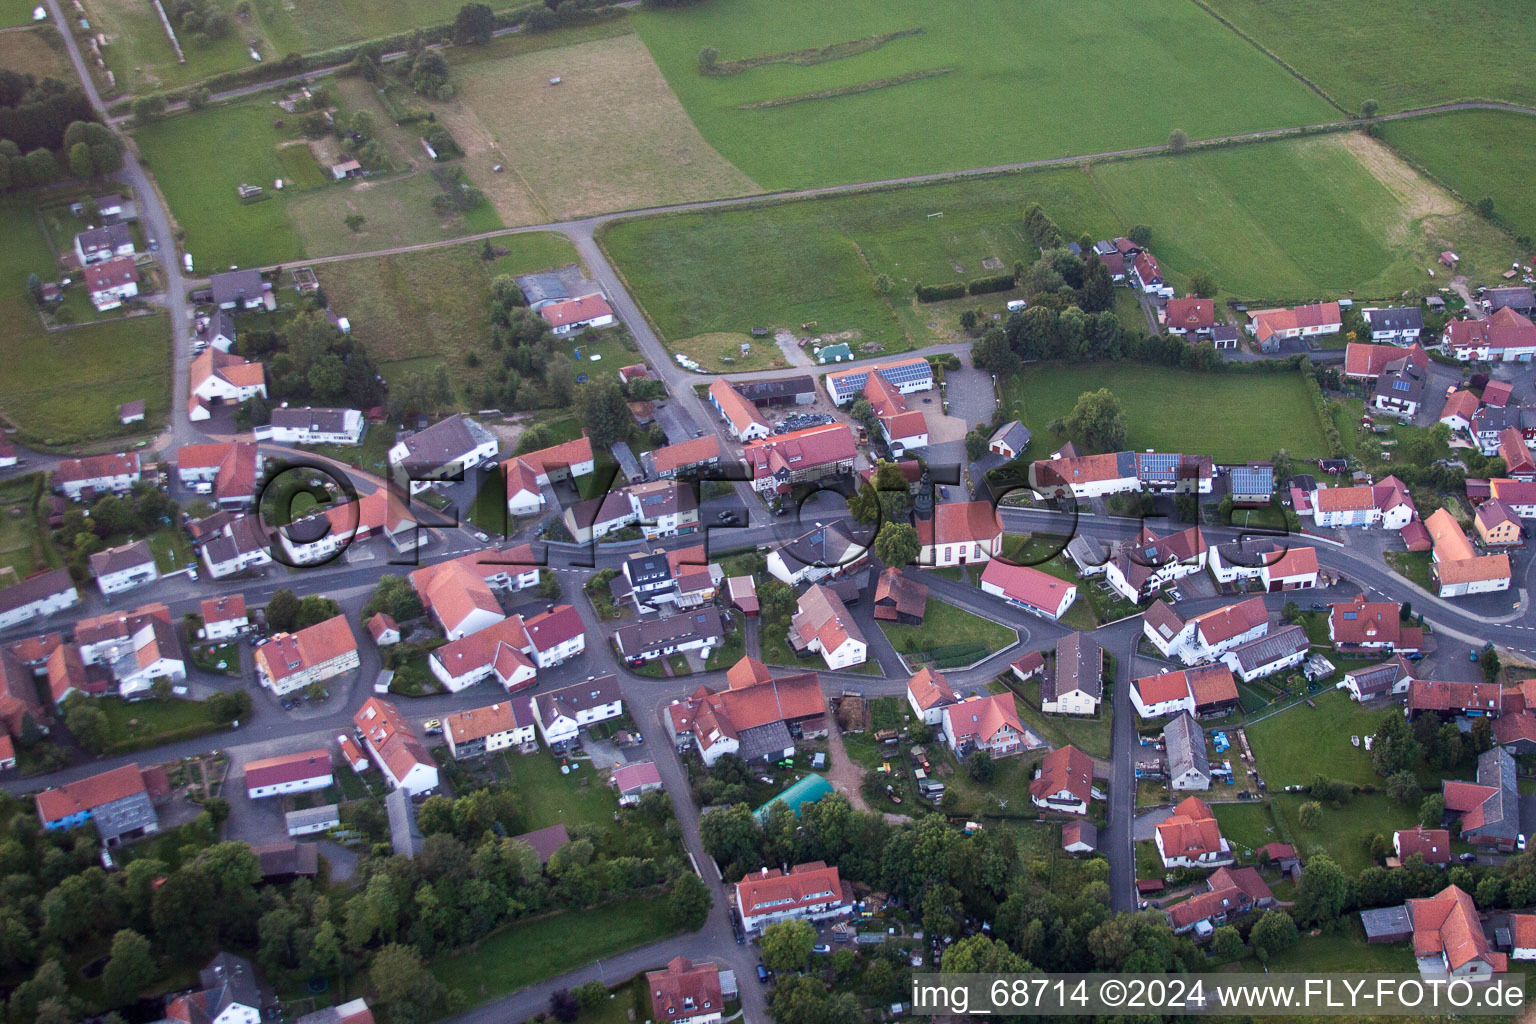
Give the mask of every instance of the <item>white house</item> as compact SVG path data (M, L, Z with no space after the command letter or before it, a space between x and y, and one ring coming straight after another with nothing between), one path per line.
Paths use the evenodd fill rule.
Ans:
M111 670L116 681L119 696L129 700L149 696L157 680L164 679L174 683L186 678L185 665L175 631L167 622L158 617L151 616L140 620L129 639L128 649L111 660Z
M113 595L160 579L154 554L147 541L137 541L91 555L89 561L91 570L103 595Z
M585 649L585 633L579 612L568 603L526 620L524 625L533 651L533 658L539 669L548 669L575 657Z
M837 868L818 861L794 866L786 873L777 868L763 868L758 872L748 874L735 885L735 901L746 935L756 936L770 925L792 919L817 922L850 915L853 910L852 890L841 881Z
M91 229L77 234L74 239L74 249L79 265L88 268L120 258L127 258L131 262L136 251L130 227L125 223L117 223Z
M581 682L571 686L538 694L532 698L530 703L540 736L551 749L557 749L577 739L581 728L619 716L624 709L616 677L610 674Z
M1031 802L1042 809L1086 815L1093 796L1093 764L1090 757L1073 746L1067 745L1051 751L1045 755L1030 785Z
M120 258L84 268L83 275L86 290L94 307L99 311L107 311L120 307L125 299L136 297L139 293L139 273L132 258Z
M1245 682L1270 676L1302 664L1310 654L1310 643L1303 626L1291 625L1243 643L1223 653L1220 659Z
M942 567L986 562L1002 553L1003 526L995 506L989 500L940 504L934 507L931 519L918 519L917 528L920 544L919 565Z
M277 633L256 651L255 662L259 681L279 697L358 668L361 662L356 639L344 615L338 615L294 633Z
M1058 641L1055 651L1054 664L1041 681L1041 711L1052 714L1091 715L1097 713L1103 697L1104 652L1098 643L1079 632L1074 632Z
M1234 859L1229 843L1223 836L1209 804L1197 797L1189 796L1175 806L1174 814L1156 826L1154 841L1165 868L1170 870L1178 867L1199 868L1211 868L1233 863Z
M403 791L410 797L432 792L439 785L439 773L434 761L413 733L395 705L371 696L354 716L354 724L369 754L392 787Z
M412 494L425 490L436 482L455 480L488 459L495 457L500 448L497 437L474 420L455 414L396 443L390 450L388 456L391 467L395 474L409 480Z
M839 597L825 585L816 584L799 598L788 637L794 649L821 653L829 670L846 669L865 662L868 646L860 628Z
M205 407L198 419L208 418L207 405L217 402L239 404L259 395L265 399L267 392L264 364L247 360L239 356L210 347L192 361L189 371L189 384L193 398Z
M907 690L908 702L917 718L924 724L933 727L941 725L944 707L960 702L960 696L942 674L925 666L909 680Z
M243 594L235 594L202 600L200 611L203 622L203 638L211 642L227 640L238 636L249 627L249 619Z
M1165 746L1169 789L1175 791L1198 791L1211 789L1212 779L1204 733L1190 713L1179 713L1165 725L1162 734Z
M554 334L562 336L589 328L600 328L614 324L617 320L607 302L601 294L596 293L542 305L538 311L549 324Z
M87 490L99 497L104 493L125 494L141 479L141 465L137 452L109 454L64 460L56 466L51 479L52 486L70 499L78 501Z
M272 564L271 543L264 533L258 516L246 515L225 524L222 529L201 544L201 556L211 578L220 579L260 566Z
M537 674L531 657L533 650L522 616L514 615L483 629L454 640L432 651L428 658L428 665L435 676L449 692L458 692L495 674L500 682L510 690L522 688L531 683Z
M1166 601L1158 601L1143 616L1143 633L1165 657L1177 658L1187 665L1213 660L1230 650L1264 635L1269 627L1267 611L1262 598L1252 598L1234 605L1211 610L1186 620L1181 619Z
M293 794L328 788L334 781L331 758L328 748L319 748L298 753L284 755L248 762L245 767L245 782L248 798L253 799Z
M57 569L43 572L0 590L0 629L7 629L36 618L49 616L78 604L81 597L65 569Z
M530 705L520 700L499 702L485 707L459 712L446 716L443 721L445 739L453 758L460 759L495 752L533 742L535 735L535 722Z
M258 440L268 440L278 444L353 445L360 443L365 425L363 414L359 410L340 408L294 408L284 407L271 411L269 425L256 428L255 435Z

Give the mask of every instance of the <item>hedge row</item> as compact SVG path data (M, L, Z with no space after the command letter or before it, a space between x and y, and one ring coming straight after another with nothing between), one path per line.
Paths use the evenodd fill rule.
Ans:
M963 282L951 282L933 286L919 284L916 288L916 294L919 301L927 303L964 297L967 293L966 286Z
M1320 386L1313 374L1303 373L1303 380L1319 417L1328 446L1332 457L1343 457L1346 453L1342 439L1334 423L1329 406L1330 404L1324 396Z
M1009 290L1015 286L1015 278L1010 274L1003 274L975 279L967 283L967 289L970 295L978 295Z

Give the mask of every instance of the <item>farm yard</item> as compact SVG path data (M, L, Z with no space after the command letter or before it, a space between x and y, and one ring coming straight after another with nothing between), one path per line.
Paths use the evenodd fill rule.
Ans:
M332 306L347 313L355 334L368 349L388 382L402 373L434 370L437 365L449 364L451 378L469 383L472 375L462 371L464 357L471 351L491 359L489 309L491 280L499 274L519 274L576 263L576 251L559 235L543 232L506 236L497 243L510 252L488 264L481 259L481 247L469 244L397 256L385 256L326 264L315 269Z
M473 63L468 49L456 66L457 98L435 106L445 126L466 145L468 173L494 200L508 223L548 222L607 212L758 192L758 187L716 152L690 121L640 40L630 34ZM499 162L507 169L499 174L490 169Z
M1468 204L1475 204L1485 197L1493 199L1496 219L1508 225L1514 234L1536 236L1536 185L1528 175L1509 172L1536 150L1536 117L1506 111L1460 111L1454 113L1382 123L1380 133L1385 142L1447 187L1454 189Z
M1524 57L1536 43L1536 32L1525 6L1511 0L1464 0L1444 5L1405 0L1335 0L1329 4L1300 0L1205 0L1212 9L1307 78L1351 113L1358 111L1363 101L1376 100L1384 113L1472 97L1530 104L1536 96Z
M1106 237L1146 223L1168 280L1177 288L1196 272L1210 272L1223 293L1298 302L1353 290L1357 298L1392 295L1431 285L1424 269L1453 238L1466 267L1502 267L1511 253L1505 237L1377 143L1359 134L1243 145L1211 152L1123 161L1072 170L1053 169L981 180L616 222L600 238L659 332L682 347L701 334L744 334L754 325L796 329L814 320L813 333L857 330L855 346L878 345L890 353L951 339L953 311L963 306L999 313L1009 293L923 306L911 297L915 284L969 279L1009 268L1037 253L1022 224L1022 210L1038 201L1068 236ZM876 293L872 280L883 272L896 284L889 297Z
M859 0L831 6L806 0L764 5L745 0L724 0L704 6L641 12L634 23L667 80L705 138L748 176L768 190L867 180L1163 143L1176 127L1197 138L1330 120L1338 115L1326 102L1194 4L1179 0L1158 0L1116 8L1113 17L1086 19L1076 7L1043 0L983 0L958 6L922 0ZM721 63L827 47L829 59L769 63L732 74L701 75L698 56L704 46L717 49ZM1157 87L1138 91L1130 114L1122 75L1086 73L1095 66L1130 68ZM851 45L890 33L908 33L877 46ZM1083 116L1083 112L1119 110L1128 116Z
M0 416L20 430L16 440L45 447L62 447L96 439L142 432L142 426L124 427L117 422L117 405L139 398L146 399L146 424L161 424L169 408L170 370L170 328L163 313L50 332L45 330L29 303L24 289L18 286L0 292L0 318L10 326L0 334L0 358L9 370L0 379ZM32 206L18 199L0 205L0 278L23 283L31 272L47 280L54 278L55 259L38 225Z

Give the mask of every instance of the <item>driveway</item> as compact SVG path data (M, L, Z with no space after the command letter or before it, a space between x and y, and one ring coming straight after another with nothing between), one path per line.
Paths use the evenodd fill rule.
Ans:
M962 369L945 371L944 397L948 400L948 416L964 421L968 428L990 422L997 407L991 373L962 365Z
M838 792L844 793L856 810L868 812L869 808L862 795L861 787L865 771L847 755L840 729L834 723L828 732L828 748L829 768L825 777Z
M1154 838L1156 826L1171 817L1173 813L1173 808L1159 808L1134 817L1132 834L1135 841L1150 841Z

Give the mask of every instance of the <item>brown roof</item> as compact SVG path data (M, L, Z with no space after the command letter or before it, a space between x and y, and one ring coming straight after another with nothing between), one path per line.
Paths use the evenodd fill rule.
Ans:
M91 555L89 560L93 575L99 578L106 575L154 563L154 555L146 539L101 551Z
M1093 763L1089 756L1070 744L1053 750L1046 754L1041 764L1040 773L1030 784L1031 796L1043 799L1060 792L1067 792L1085 803L1091 801L1092 793Z
M921 619L925 614L929 589L927 585L908 578L896 567L887 567L877 579L874 600L876 607L874 614L877 619L886 619L904 615Z
M1401 857L1405 859L1414 854L1422 856L1426 864L1439 865L1450 863L1450 837L1447 829L1429 829L1419 826L1408 830L1400 830L1394 833L1394 838Z
M136 764L127 764L115 769L69 783L63 786L46 790L37 795L36 804L39 817L44 823L60 820L148 790L144 775Z
M1168 299L1166 306L1166 326L1171 329L1177 329L1189 331L1214 328L1214 300L1191 297Z
M938 706L956 703L961 699L942 673L925 666L909 679L907 686L910 695L919 707L925 711Z
M557 824L513 837L515 841L526 842L539 856L541 863L546 864L554 853L571 841L566 827L562 824Z
M54 470L53 479L55 486L64 482L73 482L124 475L135 476L140 473L140 461L138 453L115 453L65 460L59 463Z
M728 687L733 690L766 683L771 681L771 675L766 665L754 657L745 656L727 670L727 679Z
M1431 710L1439 712L1456 712L1466 710L1478 710L1496 715L1502 711L1503 690L1496 684L1474 682L1442 681L1415 679L1410 681L1407 706L1410 711Z
M1189 687L1197 710L1215 705L1238 701L1239 695L1231 669L1225 663L1188 669L1186 673Z
M356 640L344 615L338 615L292 634L280 633L273 636L268 643L257 649L256 661L270 680L281 680L315 666L329 661L357 648Z
M456 745L488 737L503 732L509 732L534 724L531 712L525 701L501 701L485 707L453 713L443 719L444 729ZM521 704L526 712L520 716L516 704Z
M719 970L713 963L695 964L686 957L678 956L669 962L664 970L647 972L646 979L650 994L653 1020L659 1023L719 1010L723 1005Z

